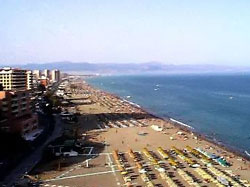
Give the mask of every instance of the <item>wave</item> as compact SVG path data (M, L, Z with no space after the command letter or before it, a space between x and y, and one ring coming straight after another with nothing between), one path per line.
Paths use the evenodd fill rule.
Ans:
M250 157L250 152L249 154L246 150L245 153L245 154Z
M172 118L170 118L170 120L183 126L187 127L191 129L195 129L193 127L184 123L179 121Z
M125 99L122 100L130 104L139 108L141 108L141 106L137 104L132 102Z
M248 94L243 94L235 93L231 92L233 93L227 92L213 92L213 94L221 96L232 97L238 98L236 97L241 98L250 98L250 95Z

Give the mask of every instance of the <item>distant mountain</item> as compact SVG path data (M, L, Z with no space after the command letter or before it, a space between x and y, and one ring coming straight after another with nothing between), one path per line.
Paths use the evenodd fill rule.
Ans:
M79 63L63 61L64 62L56 62L39 64L35 63L31 63L24 65L17 65L13 67L19 67L21 68L34 70L35 69L58 69L64 72L75 73L80 73L78 72L91 74L95 73L104 74L123 74L146 73L217 73L222 72L226 73L235 72L250 72L250 67L235 67L231 66L207 65L177 65L165 64L157 62L140 63L127 63L123 64L113 63L95 63L81 62Z

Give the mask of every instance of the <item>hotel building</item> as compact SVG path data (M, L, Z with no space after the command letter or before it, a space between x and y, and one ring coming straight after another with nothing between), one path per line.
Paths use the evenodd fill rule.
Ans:
M0 106L2 118L2 121L0 121L0 128L9 132L17 132L24 136L32 131L38 127L38 123L37 116L33 114L32 114L29 94L27 91L23 90L24 91L14 91L16 92L8 91L0 91Z
M0 69L0 84L2 84L4 90L10 90L14 91L23 90L31 90L33 87L33 75L31 71L24 70L11 68L7 67L9 68L6 68Z
M12 68L4 68L0 70L0 83L1 87L0 94L0 111L1 115L0 124L0 129L5 130L9 132L17 132L24 136L28 135L32 131L38 127L38 123L37 116L32 113L31 109L30 96L33 86L33 75L31 71L24 70Z
M2 84L4 90L10 90L15 91L22 90L26 90L27 86L27 77L26 70L16 69L11 68L7 67L7 68L0 69L0 84Z

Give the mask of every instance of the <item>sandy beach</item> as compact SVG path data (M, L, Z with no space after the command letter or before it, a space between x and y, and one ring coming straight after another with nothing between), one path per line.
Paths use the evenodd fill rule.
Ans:
M237 186L250 186L250 162L242 157L200 137L184 128L150 114L135 104L131 103L116 96L92 87L82 80L77 80L66 86L65 90L72 93L68 99L74 105L64 107L64 110L78 115L78 122L74 124L64 124L65 128L70 129L77 129L78 136L85 136L85 144L78 156L57 159L44 163L39 164L32 173L42 181L41 186L86 186L90 187L133 186L226 186L227 181L228 185ZM213 154L223 158L230 165L227 167L215 159L208 158ZM73 90L70 86L70 84L77 85ZM57 168L60 161L60 169Z

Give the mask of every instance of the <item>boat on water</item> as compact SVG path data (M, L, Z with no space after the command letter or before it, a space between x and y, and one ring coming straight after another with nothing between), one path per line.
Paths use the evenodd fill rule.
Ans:
M132 97L129 95L125 97L128 99Z

